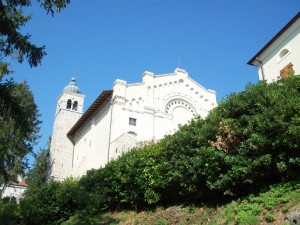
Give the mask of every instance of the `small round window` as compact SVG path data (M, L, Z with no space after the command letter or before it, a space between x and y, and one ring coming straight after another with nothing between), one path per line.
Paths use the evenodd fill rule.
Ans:
M289 50L288 49L284 49L280 51L282 52L279 53L279 58L281 59L289 53Z

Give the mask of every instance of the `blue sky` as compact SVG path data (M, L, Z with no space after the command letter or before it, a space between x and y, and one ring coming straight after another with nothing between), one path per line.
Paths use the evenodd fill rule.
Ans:
M41 114L41 138L36 150L40 147L44 147L52 131L57 98L74 74L82 93L86 95L84 109L88 108L103 89L111 89L113 83L117 78L136 83L141 81L143 72L147 70L156 74L171 73L178 67L185 69L193 79L205 87L216 91L218 102L231 93L242 91L247 83L254 83L258 81L257 69L246 64L300 9L300 0L73 0L69 6L54 17L49 15L35 4L25 11L33 14L32 18L21 31L32 35L31 40L37 45L45 45L47 53L39 67L31 68L25 63L12 65L15 72L14 76L17 81L26 80L30 86Z

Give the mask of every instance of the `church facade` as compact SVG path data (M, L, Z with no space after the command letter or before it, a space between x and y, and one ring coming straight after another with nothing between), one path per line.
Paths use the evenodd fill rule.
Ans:
M58 99L54 122L52 139L51 140L48 175L54 179L58 180L62 180L70 176L79 177L85 174L88 169L104 167L111 160L116 158L130 149L145 141L158 140L168 134L172 134L178 129L178 125L186 123L196 116L206 117L209 111L217 105L215 91L211 90L205 88L189 77L185 70L177 68L174 73L157 75L146 71L143 75L142 82L129 84L125 81L117 79L114 83L112 90L104 90L89 108L83 113L84 94L83 96L78 87L74 78L64 89Z

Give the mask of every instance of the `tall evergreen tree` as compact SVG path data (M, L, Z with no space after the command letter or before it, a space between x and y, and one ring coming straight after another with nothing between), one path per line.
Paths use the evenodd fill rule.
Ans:
M9 62L15 60L21 63L26 60L32 68L38 66L41 62L42 58L46 55L45 46L38 47L30 41L30 35L21 33L20 29L30 20L31 16L24 14L24 8L31 5L32 0L0 0L0 184L4 183L16 178L16 175L22 173L27 166L24 158L28 153L32 151L33 146L38 137L39 123L37 106L35 105L33 96L27 84L23 83L18 84L13 80L12 76L9 77L12 73ZM71 0L37 0L41 7L53 16L56 10L58 12L69 4Z
M43 57L46 53L45 50L45 46L38 47L34 44L30 42L30 35L25 33L25 35L20 32L20 28L26 25L26 24L30 19L32 15L24 15L23 8L31 6L31 0L0 0L0 79L6 74L10 73L8 66L10 66L6 59L14 59L21 63L26 59L31 67L35 67L40 64ZM37 0L40 4L41 7L45 9L47 13L54 15L55 10L58 11L66 7L70 0Z
M17 174L22 174L25 168L27 168L27 162L23 159L28 153L32 151L34 145L38 137L39 126L40 122L38 119L38 110L31 92L28 86L25 82L20 84L10 81L6 85L0 84L0 89L7 95L5 95L9 100L9 104L0 97L0 176L4 182L16 179Z
M46 148L40 149L40 150L35 156L35 160L32 167L31 168L26 174L26 181L29 186L29 190L33 191L40 188L46 181L47 177L47 161L50 148L50 139L49 142L47 144Z

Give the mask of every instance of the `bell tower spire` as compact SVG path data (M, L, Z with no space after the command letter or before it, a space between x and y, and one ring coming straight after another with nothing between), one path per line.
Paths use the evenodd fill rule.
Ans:
M73 156L74 154L73 149L73 144L67 137L68 132L78 120L82 116L83 110L84 96L77 85L75 77L73 77L67 86L63 90L59 97L58 97L55 115L54 118L53 133L52 133L50 149L48 171L48 177L57 180L63 180L67 177L71 176L73 163Z

